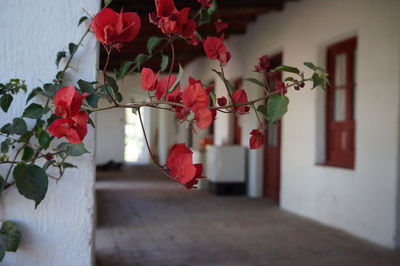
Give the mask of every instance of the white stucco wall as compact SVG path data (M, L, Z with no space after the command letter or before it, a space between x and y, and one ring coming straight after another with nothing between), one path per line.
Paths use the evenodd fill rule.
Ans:
M249 26L246 35L231 38L227 43L234 59L238 54L245 55L238 66L229 66L235 69L241 67L245 76L254 76L252 69L259 56L283 51L283 60L285 64L301 66L304 61L312 61L325 66L325 46L356 35L358 40L355 105L356 127L356 166L353 170L319 166L315 163L323 161L324 123L324 107L325 93L320 91L312 91L305 89L300 92L290 91L289 96L291 100L288 113L283 121L281 170L281 208L338 228L385 246L392 247L396 246L396 210L398 179L399 98L400 48L400 2L395 0L376 1L372 0L356 0L352 1L340 0L331 1L315 0L304 0L294 3L288 3L283 11L260 16L256 22ZM263 178L262 167L262 152L250 152L249 185L249 196L261 196L260 186ZM242 120L242 144L247 145L249 138L248 132L257 126L256 117L250 116ZM246 87L250 99L259 96L261 92L249 83ZM205 64L200 60L191 65L201 64ZM228 68L227 75L233 75ZM216 131L227 130L218 127Z
M90 129L84 143L92 153L71 161L80 168L69 170L62 180L57 183L53 180L49 179L49 189L45 199L35 211L33 201L28 200L19 195L15 187L5 192L0 201L0 219L4 220L8 219L17 222L22 232L22 241L17 253L7 253L5 259L1 265L92 265L94 261L93 257L94 209L94 130ZM82 8L93 14L97 12L100 6L100 0L78 1L79 0L54 1L6 0L1 2L0 17L0 34L1 38L0 47L1 58L0 71L1 75L0 82L4 82L11 78L17 77L25 80L30 89L52 80L57 70L54 62L56 53L62 49L66 49L69 42L78 42L84 31L86 26L77 27L77 20L84 15ZM72 71L72 78L78 79L95 80L97 63L97 46L93 36L89 36L77 53L72 65L76 71ZM18 100L7 116L3 115L0 118L2 124L9 121L13 115L21 115L25 105L26 95Z

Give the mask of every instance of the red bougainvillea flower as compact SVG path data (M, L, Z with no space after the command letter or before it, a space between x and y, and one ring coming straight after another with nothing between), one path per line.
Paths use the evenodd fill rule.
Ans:
M155 0L157 13L157 17L154 17L154 15L150 15L150 21L157 24L164 34L172 34L181 35L184 37L194 37L194 33L197 27L197 23L193 20L189 19L189 14L190 8L184 8L178 12L172 0Z
M198 182L198 178L203 178L202 173L202 164L193 164L192 159L193 152L183 143L177 144L172 147L168 156L167 160L166 165L170 172L170 174L174 180L184 185L189 189L193 188Z
M202 86L201 81L193 79L191 76L189 79L189 84L185 88L183 92L183 104L185 105L186 109L191 111L195 113L194 121L195 120L197 125L200 129L204 129L209 127L214 119L213 113L208 109L209 99L209 92Z
M283 83L285 82L277 81L275 84L275 90L279 92L280 95L285 95L288 91L287 84Z
M176 76L172 75L170 77L166 76L163 77L158 83L156 87L156 97L159 101L160 100L164 97L165 92L172 88L173 84L176 82L177 78ZM178 85L176 89L173 92L167 93L166 98L167 101L171 101L180 94L180 85ZM168 89L167 87L168 85Z
M193 79L191 76L189 79L189 83L185 88L183 92L183 104L188 108L194 112L195 112L199 109L206 107L208 107L209 99L208 95L205 88L202 86L201 81Z
M196 0L201 4L202 8L207 8L212 6L212 0Z
M217 101L219 106L223 106L227 105L227 100L225 96L223 96L217 99Z
M196 124L199 129L205 129L209 127L212 123L214 119L212 112L207 108L200 108L202 109L198 109L195 113L195 116L194 120L196 121Z
M242 89L237 89L232 95L233 100L235 104L240 104L248 102L248 98L246 92ZM251 109L247 106L243 105L244 106L238 106L234 107L234 109L238 114L242 114L246 113Z
M157 16L162 17L167 17L174 13L177 13L177 10L174 4L173 0L155 0L157 15Z
M55 114L61 118L56 120L49 126L48 130L51 135L58 138L65 137L72 143L75 144L82 142L87 133L87 122L89 115L85 112L80 110L83 100L87 95L86 93L82 95L72 86L66 86L57 91L54 97L55 110Z
M81 107L83 100L88 94L86 93L82 95L72 86L63 87L57 91L54 97L55 113L58 116L64 118L75 116L79 111Z
M221 21L223 20L219 19L214 23L216 30L216 32L219 33L226 29L228 26L228 24Z
M106 8L96 14L91 23L91 28L96 36L97 40L107 45L117 45L121 43L128 42L132 41L137 35L139 31L141 26L141 22L140 18L137 13L133 12L125 12L121 11L119 14L111 9L110 8Z
M228 52L225 45L222 39L221 38L213 37L209 37L211 36L207 37L203 44L205 52L208 58L219 61L221 66L224 67L229 61L231 57L229 50Z
M159 71L156 76L155 73L149 68L143 68L141 72L141 83L143 90L148 90L152 91L156 89L158 82Z
M261 57L260 56L258 65L255 66L254 72L259 72L261 73L265 71L265 72L269 71L271 67L268 55L265 55Z
M262 133L257 129L253 129L250 134L251 134L250 143L249 142L251 150L252 149L256 149L260 148L264 145L265 141L265 137L263 133Z
M74 116L70 118L66 118L56 119L48 128L49 133L53 136L59 138L64 137L73 144L77 144L82 142L87 133L87 121L89 116L85 111L80 111Z

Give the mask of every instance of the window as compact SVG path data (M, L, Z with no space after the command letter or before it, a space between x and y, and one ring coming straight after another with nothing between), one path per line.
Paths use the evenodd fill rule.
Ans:
M327 51L327 70L329 74L329 79L330 85L328 86L327 97L326 122L326 165L354 169L355 147L355 130L354 107L355 73L355 55L357 43L357 38L352 38L330 46Z

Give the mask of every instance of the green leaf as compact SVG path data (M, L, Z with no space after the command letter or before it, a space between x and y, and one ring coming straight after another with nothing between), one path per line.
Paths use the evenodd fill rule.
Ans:
M27 126L25 120L21 118L15 118L13 119L12 130L13 134L22 135L26 133L27 131Z
M77 168L77 166L67 162L64 162L62 165L62 166L64 169L71 168Z
M48 111L40 105L35 103L32 103L27 107L23 113L23 117L25 117L33 119L39 119Z
M78 79L78 83L77 81L79 87L82 91L82 92L86 93L91 94L94 92L94 88L93 83L80 79L79 81Z
M64 51L59 51L57 54L55 62L56 66L58 67L61 60L61 59L66 57L66 52Z
M117 71L116 76L116 77L118 80L122 79L128 74L131 67L135 62L133 61L126 61L121 64L119 71Z
M3 260L6 252L5 248L0 242L0 262Z
M217 99L215 94L212 90L210 93L210 97L212 101L212 105L215 106L217 103Z
M149 38L147 42L147 50L150 55L152 55L153 50L157 47L162 40L164 38L156 37L158 36L153 36Z
M5 178L4 180L3 176L0 175L0 197L1 197L3 189L4 189L5 183Z
M245 80L252 83L264 88L265 87L264 83L254 78L246 78Z
M86 97L86 100L89 106L93 108L97 108L98 106L98 102L101 97L97 94L93 93L95 94L92 94Z
M328 82L327 77L326 78L325 73L319 74L316 72L312 75L313 85L312 89L316 88L316 87L320 86L323 88L321 89L326 89L326 86Z
M80 24L82 23L88 19L88 17L87 16L83 16L79 19L78 26L82 25Z
M218 8L218 5L216 0L213 0L211 5L207 10L207 12L210 16L216 12Z
M34 89L33 89L28 96L26 102L27 103L38 94L43 91L42 90L42 89L38 87Z
M167 55L161 55L162 60L161 61L160 68L160 72L162 72L166 70L168 66L169 62L169 56Z
M209 10L202 9L200 15L199 22L198 20L198 25L201 26L205 24L207 24L211 22L211 17L208 11Z
M182 76L184 72L184 71L181 65L179 63L179 71L178 76L176 80L172 86L167 92L167 93L171 93L171 92L175 91L175 90L178 86L182 77Z
M311 62L304 62L304 65L314 71L316 71L317 70L315 65Z
M70 55L73 56L77 50L78 46L79 45L75 45L77 44L71 42L68 47L69 49Z
M263 105L260 105L257 109L268 121L269 123L273 123L280 120L287 111L288 109L289 100L286 96L282 95L274 95L270 97L269 97L267 102L267 106Z
M32 164L26 165L28 164L21 163L16 166L13 171L14 180L15 180L17 188L20 194L31 200L35 201L35 209L44 198L47 192L48 186L48 178L44 170L40 167L36 165Z
M104 0L104 8L108 7L112 2L114 0Z
M33 159L35 152L32 147L26 146L24 149L24 150L22 158L23 161L29 161Z
M280 71L287 72L291 73L300 74L300 72L298 68L285 65L280 65L282 66L279 66L272 70L274 72Z
M115 79L113 77L106 75L106 77L107 85L108 85L112 88L115 99L119 102L121 102L123 99L122 95L119 92L119 88L117 84Z
M14 223L10 221L4 221L0 230L0 237L1 241L0 245L4 247L6 251L12 252L16 252L20 243L21 238L21 234L17 224Z
M11 143L10 139L6 139L1 143L0 147L1 145L1 149L0 149L2 153L8 153L9 149L9 146Z
M324 72L326 71L322 68L313 64L312 62L304 62L304 65L308 67L309 68L314 71L319 71Z
M2 131L0 132L8 135L9 135L13 134L13 125L9 123L8 123L2 127L0 131Z
M293 82L296 80L292 77L288 77L283 80L286 82Z
M149 58L149 56L145 54L141 53L139 54L138 54L134 61L135 67L138 70L140 70L142 64L145 59Z
M13 100L13 96L9 94L4 94L0 99L0 106L3 111L6 112L8 111L11 104Z
M49 146L52 138L51 137L47 131L44 130L40 132L38 139L38 141L40 145L44 150L48 149Z
M71 156L80 156L86 153L89 153L86 149L83 143L76 144L72 144L67 142L65 142L58 145L57 150L60 151L64 151L65 154Z
M95 124L93 120L89 117L88 120L88 124L89 124L94 128L95 128Z

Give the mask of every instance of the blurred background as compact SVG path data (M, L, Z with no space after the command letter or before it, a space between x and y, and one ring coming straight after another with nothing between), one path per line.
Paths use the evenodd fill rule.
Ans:
M218 0L218 11L214 16L229 24L225 32L226 44L233 57L226 68L226 75L236 87L245 89L251 100L264 95L263 91L244 79L250 77L265 78L252 71L260 56L269 55L272 67L284 64L298 67L310 74L303 62L310 61L328 70L330 83L328 90L304 88L299 91L291 89L287 95L290 99L289 110L281 122L266 127L267 144L261 150L249 150L250 131L259 126L254 112L238 117L232 114L219 113L213 126L205 130L191 129L188 124L177 122L174 113L163 110L143 108L142 114L149 144L161 164L165 164L169 149L173 144L184 142L192 149L195 163L204 163L206 180L202 180L197 189L189 191L165 177L153 163L145 143L138 116L129 110L115 109L97 114L96 143L98 228L96 234L96 253L98 265L400 265L400 218L399 169L400 61L400 2L396 0L245 0ZM157 27L148 23L148 12L155 9L154 2L147 0L113 0L112 9L138 12L142 18L142 28L138 37L112 56L109 69L117 68L123 61L133 60L138 53L145 52L148 36L161 36ZM189 46L182 42L176 42L176 59L184 69L183 88L190 76L214 87L217 97L226 96L226 89L212 69L219 66L205 57L202 46ZM144 101L148 95L141 88L139 75L129 75L119 85L125 100ZM197 1L175 0L176 8L191 7L194 13L201 6ZM213 23L200 26L199 31L203 36L218 35ZM157 57L144 65L158 71L161 60ZM100 54L100 69L105 62L105 54L103 50ZM287 78L284 73L269 82ZM179 71L176 63L174 72Z

